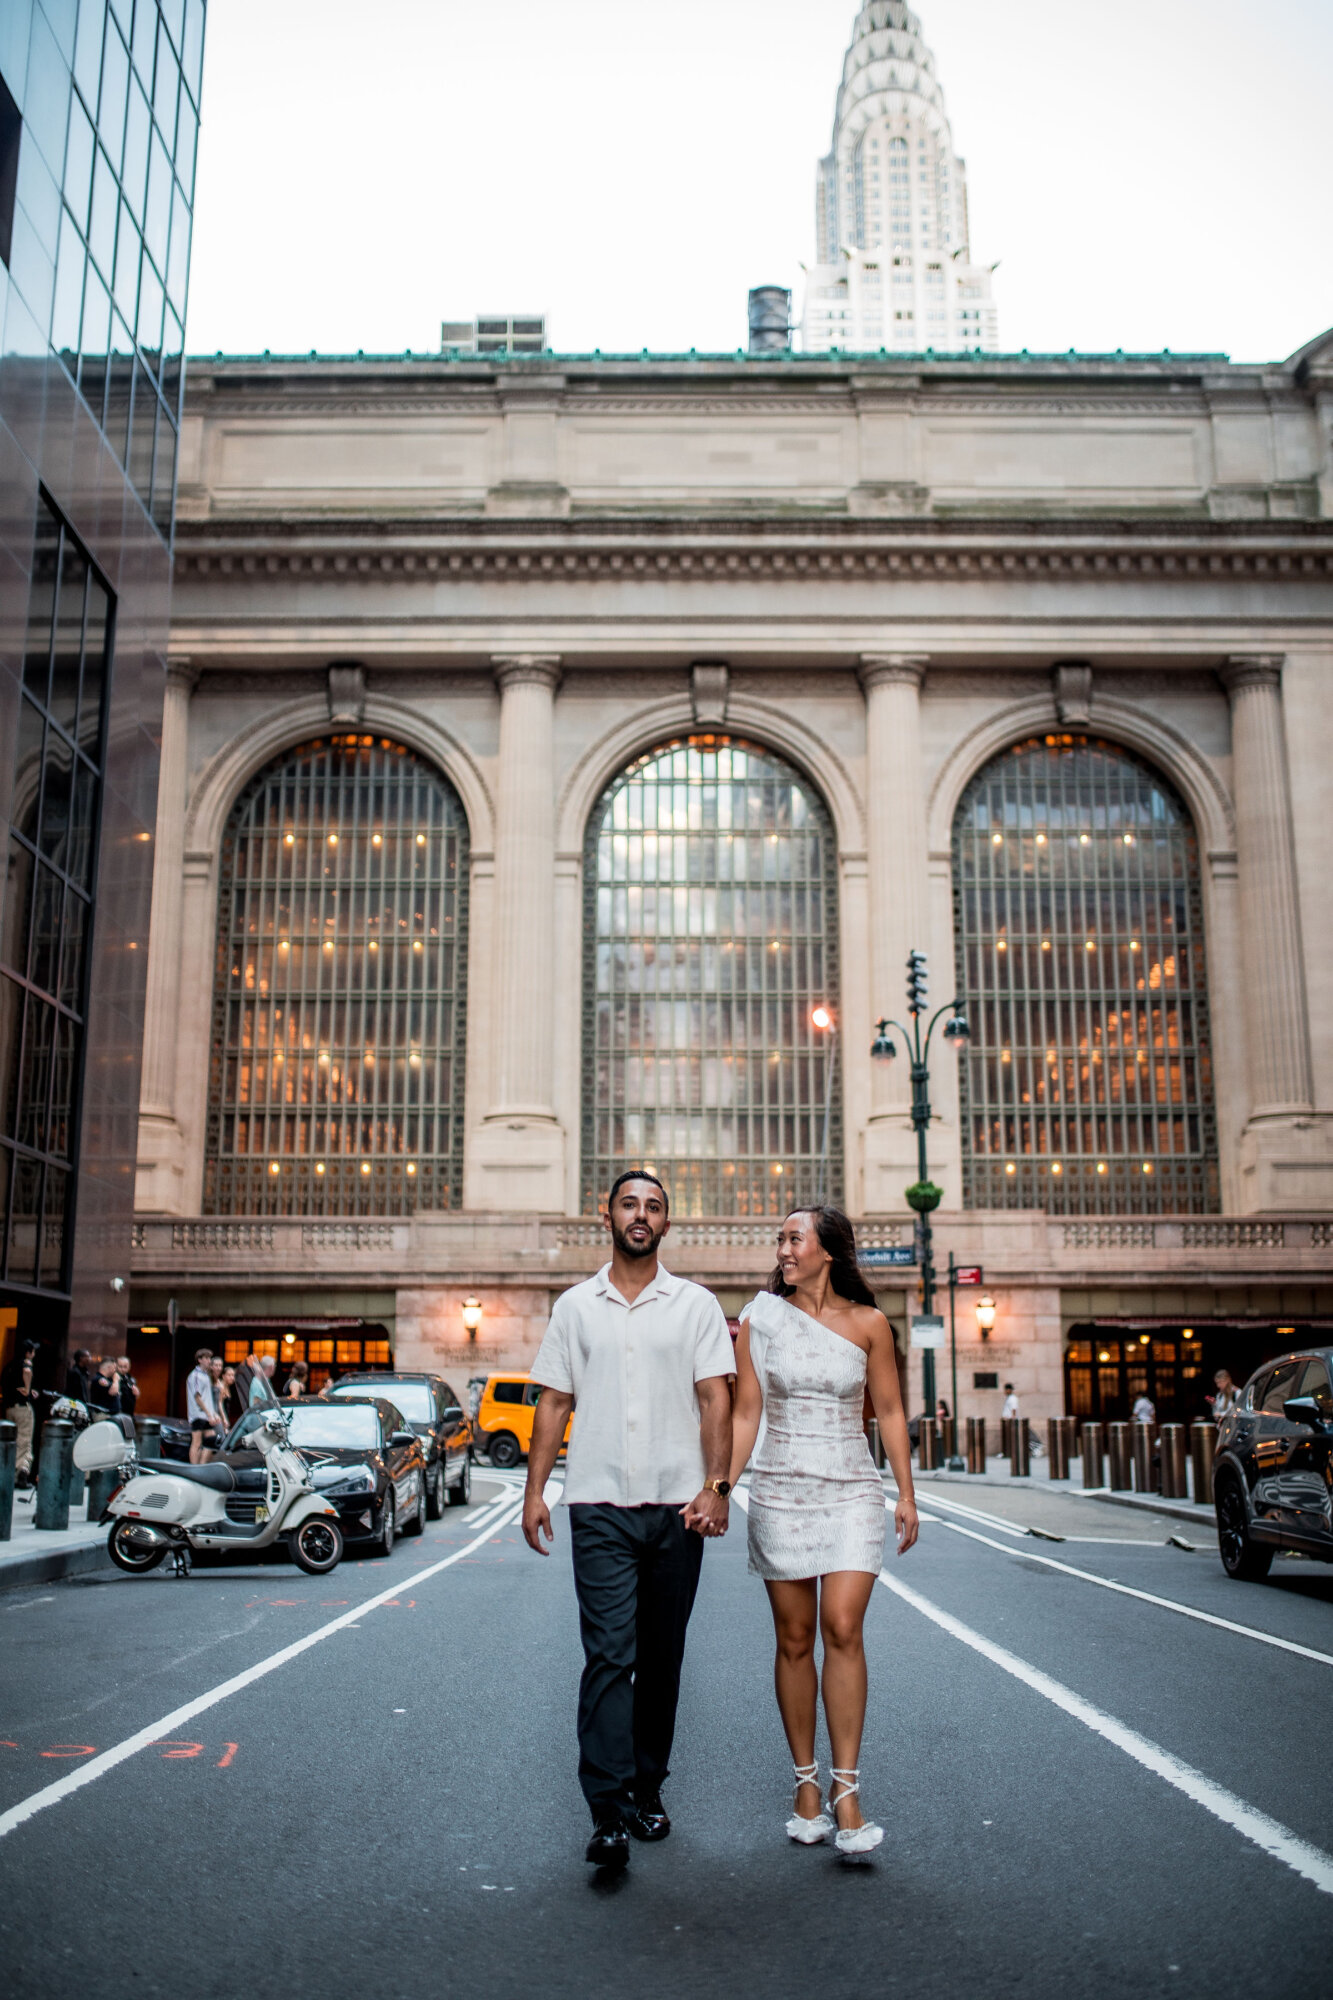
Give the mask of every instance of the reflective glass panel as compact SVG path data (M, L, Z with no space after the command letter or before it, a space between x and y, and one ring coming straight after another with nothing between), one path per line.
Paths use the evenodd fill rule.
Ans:
M1189 810L1165 780L1118 746L1081 735L1053 735L1020 742L987 765L966 790L955 817L953 851L958 979L973 1034L961 1067L964 1200L972 1208L1042 1208L1066 1215L1207 1212L1219 1203L1198 848Z
M370 735L338 735L309 742L283 755L250 783L232 812L223 847L204 1207L209 1213L400 1214L461 1204L468 841L462 805L444 777L400 744Z
M697 736L670 743L639 759L610 786L590 819L585 854L585 918L582 1206L593 1213L625 1164L646 1164L668 1184L675 1215L779 1215L825 1186L836 1200L841 1184L842 1114L830 1036L814 1029L811 1010L821 1002L837 1013L836 849L827 812L814 790L774 754L726 736Z

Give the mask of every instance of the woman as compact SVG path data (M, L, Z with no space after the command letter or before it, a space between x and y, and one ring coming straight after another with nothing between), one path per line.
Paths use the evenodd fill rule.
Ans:
M838 1209L819 1207L791 1212L778 1235L778 1263L769 1287L745 1308L737 1349L738 1369L731 1482L734 1486L752 1453L762 1418L766 1433L751 1483L748 1523L749 1567L766 1581L776 1632L775 1682L778 1704L793 1761L796 1789L788 1836L810 1845L833 1835L842 1854L867 1854L883 1840L883 1828L866 1822L859 1806L859 1753L868 1689L861 1627L882 1562L885 1530L883 1489L865 1438L862 1407L868 1390L898 1490L895 1518L900 1556L918 1536L908 1439L891 1330L859 1273L852 1225ZM819 1684L813 1655L817 1628L824 1643L823 1697L833 1759L828 1811L823 1808L814 1753Z
M234 1421L230 1391L234 1381L234 1369L226 1366L222 1357L215 1355L210 1364L210 1372L213 1382L213 1395L219 1437L225 1439Z
M292 1366L288 1381L283 1393L286 1398L301 1398L307 1394L309 1367L304 1361L296 1361Z

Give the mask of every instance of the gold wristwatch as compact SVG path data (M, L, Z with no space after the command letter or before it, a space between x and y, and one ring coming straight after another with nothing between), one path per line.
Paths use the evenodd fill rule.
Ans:
M732 1490L732 1483L725 1479L709 1479L704 1482L704 1490L710 1490L714 1492L720 1497L727 1498Z

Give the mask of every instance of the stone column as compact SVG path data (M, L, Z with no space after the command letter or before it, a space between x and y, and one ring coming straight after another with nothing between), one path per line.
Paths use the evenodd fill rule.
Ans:
M176 1206L173 1196L181 1174L176 1094L183 899L184 830L187 800L189 706L200 673L185 656L168 661L164 694L159 769L142 1067L137 1200L140 1207L169 1211Z
M1233 764L1244 957L1252 1120L1303 1112L1312 1109L1311 1069L1304 971L1283 725L1280 655L1233 656L1221 670L1232 711Z
M495 672L501 695L497 795L491 1010L492 1054L488 1113L478 1137L477 1157L485 1206L559 1212L564 1208L564 1136L553 1105L554 1024L551 1000L555 939L555 848L554 698L561 676L559 658L551 654L496 657Z
M868 959L870 1018L904 1017L907 954L913 949L928 950L928 855L920 732L920 691L928 662L921 654L863 654L860 669L867 711L867 792L869 944ZM896 1062L872 1064L870 1119L866 1130L865 1199L869 1213L900 1207L902 1188L915 1178L915 1143L910 1124L910 1078L906 1052L900 1047ZM930 994L934 1005L952 996L942 990L952 982L954 968L931 962Z

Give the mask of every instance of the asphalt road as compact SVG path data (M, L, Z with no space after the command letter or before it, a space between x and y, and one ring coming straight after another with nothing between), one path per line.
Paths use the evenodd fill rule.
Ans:
M572 1722L580 1658L565 1531L547 1562L528 1553L509 1514L512 1482L478 1477L475 1500L382 1561L350 1558L326 1581L279 1564L135 1579L105 1574L0 1595L0 1956L9 1990L49 1996L402 1996L676 1996L1047 1995L1323 1995L1333 1950L1333 1570L1280 1560L1267 1586L1232 1585L1203 1537L1170 1522L1058 1496L932 1490L920 1548L888 1563L867 1620L872 1702L862 1760L865 1806L888 1830L876 1860L856 1867L785 1841L789 1766L771 1695L771 1635L764 1591L746 1571L743 1514L707 1553L687 1658L666 1844L634 1850L628 1875L608 1885L587 1870Z

